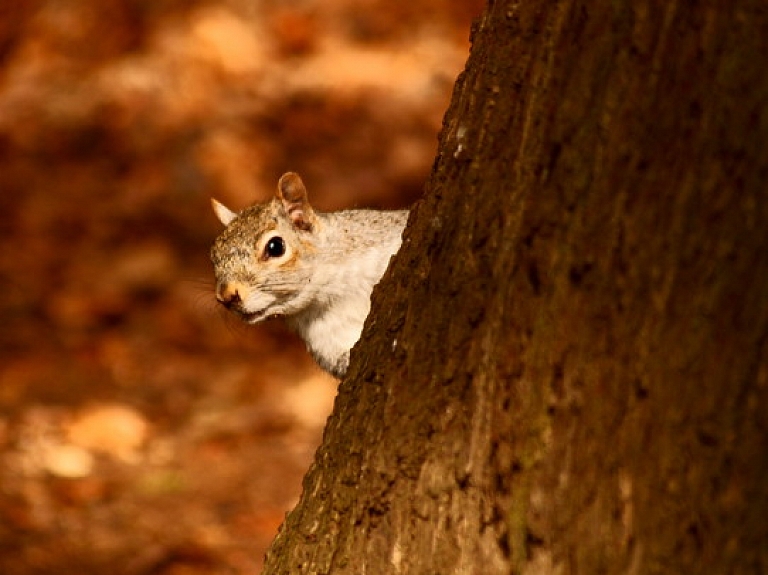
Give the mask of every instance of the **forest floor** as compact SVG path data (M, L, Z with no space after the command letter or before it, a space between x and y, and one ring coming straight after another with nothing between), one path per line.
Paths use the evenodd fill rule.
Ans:
M9 1L0 12L0 451L0 573L8 575L88 573L135 574L255 573L285 514L295 504L333 402L337 382L316 368L301 344L280 322L244 327L214 306L208 248L220 229L208 206L213 195L234 209L270 195L282 170L300 171L317 208L330 209L353 206L404 207L418 198L436 152L437 136L454 81L467 59L470 22L481 11L481 1L419 0L401 6L381 0L352 0L257 3L247 1L75 2Z

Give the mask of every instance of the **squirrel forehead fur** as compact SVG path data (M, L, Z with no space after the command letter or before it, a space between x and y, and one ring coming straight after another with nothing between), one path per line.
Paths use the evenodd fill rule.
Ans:
M255 262L249 261L255 256L255 252L258 248L258 240L265 234L274 230L279 230L282 235L290 236L287 241L306 243L306 239L296 238L296 232L288 222L282 207L276 199L269 202L253 205L242 210L217 238L211 250L211 257L218 275L227 272L231 273L234 267L253 266Z
M216 239L211 251L212 258L217 267L237 263L240 258L253 256L259 239L269 232L276 230L290 243L298 246L305 256L321 251L324 258L323 265L341 259L348 259L352 254L378 247L391 242L393 229L397 232L398 239L407 218L407 211L350 210L324 213L316 211L317 220L311 232L299 230L292 226L278 200L274 199L266 203L253 205L242 210Z

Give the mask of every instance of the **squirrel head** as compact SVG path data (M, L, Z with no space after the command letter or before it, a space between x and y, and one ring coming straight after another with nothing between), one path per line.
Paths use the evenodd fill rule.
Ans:
M320 221L309 203L306 189L299 175L290 171L280 178L275 196L271 201L251 206L237 213L212 198L213 212L226 227L213 244L211 254L216 280L216 296L218 301L250 324L271 317L295 314L305 308L312 299L311 278L317 249L315 237Z

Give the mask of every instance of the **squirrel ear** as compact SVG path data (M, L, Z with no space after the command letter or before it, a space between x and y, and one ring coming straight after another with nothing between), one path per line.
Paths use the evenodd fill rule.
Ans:
M237 214L229 209L221 203L215 199L211 197L211 204L214 212L217 217L224 226L226 226L234 220L237 216Z
M309 203L306 189L299 175L293 172L287 172L279 179L277 190L277 196L280 200L286 213L294 226L305 231L310 231L316 221L316 217L312 208Z

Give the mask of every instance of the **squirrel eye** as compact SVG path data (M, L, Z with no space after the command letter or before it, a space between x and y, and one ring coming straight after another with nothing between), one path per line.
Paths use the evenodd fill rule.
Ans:
M275 236L270 239L267 243L265 249L265 255L269 258L274 258L281 257L285 252L285 243L283 239L279 236Z

